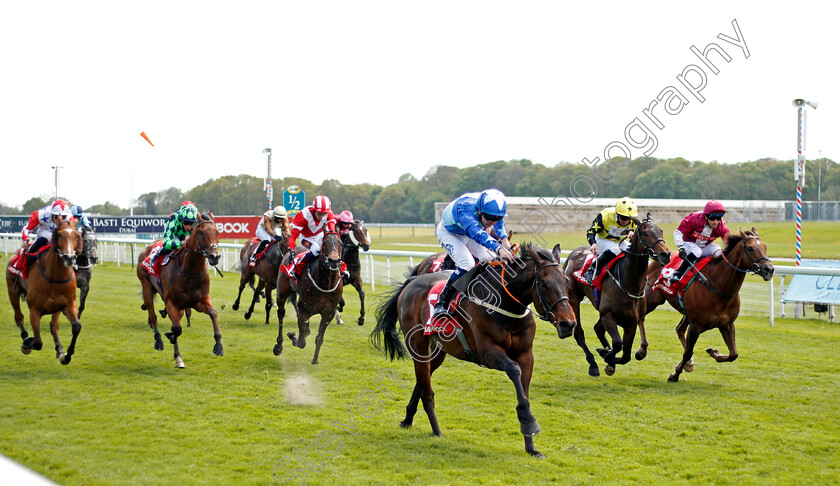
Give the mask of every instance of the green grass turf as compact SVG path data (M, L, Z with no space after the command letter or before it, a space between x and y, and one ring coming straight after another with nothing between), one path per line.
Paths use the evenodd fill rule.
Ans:
M5 331L0 334L0 452L62 484L273 484L275 479L308 484L571 484L836 484L840 479L840 401L837 396L840 377L832 358L840 337L840 326L822 321L778 319L772 329L765 318L741 318L737 323L739 360L719 365L704 353L706 346L725 348L717 331L699 337L695 370L676 384L665 381L682 354L675 334L676 314L657 310L647 320L650 349L648 359L619 366L615 376L588 377L583 355L572 339L560 341L549 324L539 321L535 345L536 365L531 389L532 411L543 428L534 443L548 458L536 461L525 453L516 416L513 386L504 374L449 358L433 377L438 417L444 436L434 438L422 406L411 429L398 428L414 381L411 362L389 362L368 344L373 308L363 328L351 323L358 314L358 298L348 289L347 325L329 325L319 365L309 365L314 351L314 334L304 350L287 345L279 358L270 353L277 333L276 313L267 327L261 306L249 322L231 308L239 281L235 274L213 278L211 291L220 314L225 356L214 357L210 318L198 314L179 340L187 368L179 371L173 365L171 344L157 353L140 303L139 284L131 270L110 264L96 267L76 353L70 366L61 366L54 357L52 338L45 330L44 350L24 356L8 302L0 306ZM594 348L594 311L586 307L583 318L589 344ZM406 384L385 377L379 388L374 381L389 368ZM65 347L69 342L69 325L62 317L60 331ZM287 319L286 331L297 327ZM369 306L378 299L369 292Z

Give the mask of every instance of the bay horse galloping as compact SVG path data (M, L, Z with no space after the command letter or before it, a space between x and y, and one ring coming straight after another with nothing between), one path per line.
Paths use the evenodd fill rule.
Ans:
M683 308L677 295L669 295L654 286L661 273L662 265L655 262L650 266L647 277L649 285L646 290L647 312L651 312L666 301L684 315L675 329L684 349L683 357L667 381L677 382L682 371L690 372L694 370L693 351L699 335L708 330L718 328L730 354L722 355L716 348L708 348L706 352L718 362L732 362L738 357L736 344L734 323L739 314L740 308L739 292L747 273L752 272L768 281L773 277L774 267L767 255L766 245L761 241L756 230L753 228L748 232L740 231L739 235L730 235L722 257L714 258L685 288L682 298Z
M337 232L325 232L318 258L308 263L301 273L299 288L292 289L291 277L284 271L279 272L276 286L279 326L278 335L273 350L274 356L279 356L283 348L283 322L285 314L285 302L293 291L298 295L297 306L297 315L299 336L289 331L288 336L293 345L302 349L306 347L306 338L310 333L309 317L320 313L321 320L315 341L316 347L312 364L318 364L318 358L327 327L334 317L343 292L343 284L341 276L341 239ZM308 251L305 247L299 246L296 250L296 255Z
M259 277L259 281L256 285L250 306L244 317L247 321L251 316L261 294L264 290L266 315L265 324L269 324L271 307L273 306L273 299L272 294L276 285L280 265L283 258L288 252L288 241L289 235L283 234L279 240L272 241L255 267L250 267L250 258L259 245L259 241L250 241L246 243L240 253L240 284L237 298L233 304L233 310L238 310L241 294L247 284L252 281L255 275Z
M7 268L6 277L9 298L14 311L15 321L20 329L23 342L21 348L22 354L30 354L32 349L41 350L43 345L40 330L40 322L43 315L51 314L50 328L55 344L56 356L63 365L70 363L81 328L76 301L76 283L73 266L82 248L82 239L78 232L74 223L64 221L53 230L50 246L48 250L41 252L33 263L37 268L30 268L27 281ZM65 353L58 334L60 314L64 314L71 323L72 337L70 345ZM20 299L25 294L29 310L30 322L34 337L29 337L24 327L23 316L20 307Z
M359 256L359 249L366 251L370 248L371 241L369 233L367 229L364 225L364 221L354 220L352 228L348 233L341 235L342 247L342 260L346 263L350 276L347 282L356 289L359 295L361 305L360 310L360 316L357 322L360 327L364 324L365 310L364 302L365 296L361 271L361 264ZM343 312L345 303L343 295L337 309L339 313ZM340 315L337 315L337 320L339 324L343 323Z
M396 324L398 319L410 355L414 362L416 384L407 406L405 419L399 424L403 427L411 427L419 401L423 404L434 434L441 435L435 412L435 402L430 377L449 354L458 359L473 361L481 366L504 371L515 387L517 401L516 410L527 453L544 458L534 447L533 437L541 430L530 409L529 390L534 361L532 348L536 326L529 307L532 302L540 317L551 322L561 338L570 337L577 322L567 296L568 279L552 254L543 249L524 244L517 259L507 264L499 262L482 263L477 278L468 284L468 293L483 287L488 300L469 295L460 300L456 320L464 333L459 337L457 333L424 335L424 327L430 314L429 293L435 285L448 279L450 272L439 272L408 278L405 283L391 292L386 301L376 309L378 323L371 336L374 345L392 359L405 357L406 350L400 339Z
M98 242L94 230L83 226L81 233L83 244L81 254L77 257L75 266L76 274L76 284L80 291L79 318L80 318L85 308L85 304L90 288L90 282L92 278L92 266L98 262Z
M220 258L218 250L218 231L211 214L199 214L198 220L181 248L170 254L168 263L160 267L160 278L150 275L142 263L156 244L149 245L138 255L137 276L141 283L144 304L140 307L148 312L148 322L154 333L155 349L161 351L164 347L157 325L157 318L154 307L154 295L160 294L164 304L163 316L168 315L172 323L171 332L164 333L174 347L174 356L176 367L184 368L184 362L181 356L177 340L182 332L181 319L186 309L192 308L210 316L213 325L215 344L212 352L219 357L224 355L217 312L213 306L209 292L210 280L208 272L208 265L216 266Z
M662 237L662 230L655 225L649 212L644 220L633 219L637 226L624 256L604 276L599 298L595 296L594 288L576 280L572 274L582 267L589 253L587 245L573 250L563 267L571 282L569 297L576 316L580 320L580 303L585 296L598 311L600 316L594 329L603 347L597 350L606 363L605 371L609 376L614 373L616 364L625 364L629 361L637 327L641 335L641 343L635 357L640 360L646 356L648 344L644 328L644 318L646 314L645 289L645 279L650 257L666 264L670 258L670 253ZM584 351L591 376L599 376L599 370L593 355L586 346L583 328L579 325L575 330L575 340ZM623 327L623 337L619 333L618 326ZM606 338L605 333L610 333L611 343Z

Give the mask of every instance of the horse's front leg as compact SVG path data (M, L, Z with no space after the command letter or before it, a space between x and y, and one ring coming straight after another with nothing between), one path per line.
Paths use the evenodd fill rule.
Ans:
M579 347L584 351L586 360L589 366L588 373L591 376L596 377L600 375L599 367L593 355L586 345L584 332L580 320L580 301L575 300L570 302L571 306L576 317L578 324L574 330L574 338Z
M273 352L275 356L279 356L282 352L283 346L283 322L285 315L285 305L290 289L288 286L288 281L284 282L282 279L278 282L277 301L277 315L279 323L278 326L278 334L275 345L273 348Z
M67 307L63 310L64 314L70 322L72 333L71 342L67 350L66 355L60 356L59 353L60 344L58 336L58 314L55 315L53 320L55 322L51 324L51 330L54 325L54 330L53 334L56 345L57 357L63 365L69 364L75 351L75 346L82 327L77 315L77 311L75 302L72 302L70 306Z
M85 303L90 289L89 285L89 280L85 278L80 288L80 295L78 311L78 316L80 319L85 308Z
M315 339L316 347L313 359L311 364L318 364L318 358L321 347L323 343L325 332L328 326L335 314L335 312L326 312L321 314L321 321L319 327L318 333Z
M259 297L261 291L265 288L265 282L260 278L258 283L255 289L253 294L252 301L247 312L246 312L244 317L247 321L251 316L254 310L255 305L258 300L258 295Z
M232 306L232 309L235 311L239 309L241 296L243 291L245 287L248 283L252 275L244 270L244 267L248 265L247 259L245 262L240 262L243 267L240 277L240 283L238 291L237 297Z
M365 297L365 293L363 289L363 285L360 277L352 284L357 290L359 295L360 301L360 316L357 322L359 326L364 325L365 311L365 303L364 305Z
M15 324L20 328L20 335L23 343L21 349L24 354L31 354L31 347L25 347L24 345L28 337L28 333L25 329L24 316L21 310L21 299L20 294L17 290L17 280L12 280L7 277L7 285L9 298L14 311L14 318Z
M693 328L695 327L689 325L686 337L685 349L682 360L678 364L675 369L674 373L670 374L668 380L670 382L675 382L679 381L679 376L688 362L692 359L694 347L699 336L699 333Z
M142 309L148 311L148 323L154 334L154 349L160 351L164 349L164 345L158 327L157 315L154 308L154 298L155 292L151 284L147 280L143 279L141 282L143 302Z
M526 439L526 450L529 454L539 457L545 457L533 448L533 439L530 443L531 450L528 450L529 441L527 440L540 432L540 427L530 409L528 394L523 383L523 370L519 363L509 358L504 351L494 343L488 342L484 348L483 358L486 364L490 368L504 371L512 382L515 388L517 399L516 410L521 432ZM526 354L530 356L522 356L518 359L527 366L533 366L533 356L530 349ZM530 373L528 373L528 382L530 382Z
M735 332L734 323L730 322L727 326L718 328L729 351L729 355L721 355L718 349L714 348L708 348L706 351L718 362L730 362L736 360L738 356L738 354L735 342Z
M622 352L620 356L616 356L616 364L626 364L631 360L633 343L638 326L636 322L624 322L622 326L621 326L624 331L623 336Z
M199 312L207 314L211 319L213 327L215 344L214 343L213 353L217 356L223 356L224 352L221 338L222 338L218 322L218 313L212 304L212 299L208 293L204 298L193 307Z
M603 335L602 342L606 341L604 333L608 333L611 339L610 345L603 349L598 349L598 351L606 363L605 369L605 373L611 376L615 370L614 365L617 364L616 356L623 345L623 340L621 335L618 330L618 325L616 317L611 312L601 316L600 321L602 328L600 339ZM635 327L632 333L635 334Z
M634 357L638 360L642 360L647 356L648 342L646 336L645 326L644 324L645 320L643 316L638 323L638 328L640 335L641 342L640 343L640 348L636 352Z
M55 345L56 357L63 365L65 353L59 337L59 318L62 312L56 312L51 315L50 322L50 330L54 340ZM68 317L69 322L73 322L74 318Z
M685 352L686 346L686 332L689 326L689 321L687 316L683 315L683 316L675 330L679 339ZM683 368L684 372L692 372L694 369L694 362L692 356L685 364Z
M33 349L37 351L42 350L43 344L40 329L40 322L43 315L39 310L30 307L30 323L34 336L25 338L21 349L24 354L28 354Z
M266 298L265 307L266 316L265 321L266 325L270 324L270 315L271 309L274 303L272 295L274 290L274 286L269 284L267 280L265 287Z
M180 323L180 320L183 314L182 310L178 309L172 301L167 301L165 304L165 309L172 323L171 331L164 334L170 341L174 348L173 356L175 361L175 366L178 368L186 368L180 352L177 340L182 333L182 327Z

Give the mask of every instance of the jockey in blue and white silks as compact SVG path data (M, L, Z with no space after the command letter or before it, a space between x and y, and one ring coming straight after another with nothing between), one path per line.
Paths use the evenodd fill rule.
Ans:
M513 256L503 220L507 208L504 194L496 189L489 189L482 192L464 194L453 201L444 209L442 220L437 227L436 234L442 246L453 260L456 267L443 289L434 311L435 317L446 314L449 301L454 294L453 283L469 270L475 266L475 259L482 261L490 260L497 255L505 260L512 260ZM499 240L497 241L487 232L491 226Z

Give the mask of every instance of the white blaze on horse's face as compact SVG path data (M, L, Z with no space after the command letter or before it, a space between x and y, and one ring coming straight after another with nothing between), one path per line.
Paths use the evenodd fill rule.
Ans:
M62 253L66 255L70 255L74 253L72 246L72 240L73 242L72 235L73 231L74 233L74 229L70 228L67 228L63 231L68 233L71 237L67 240L66 244L66 248L62 249Z

